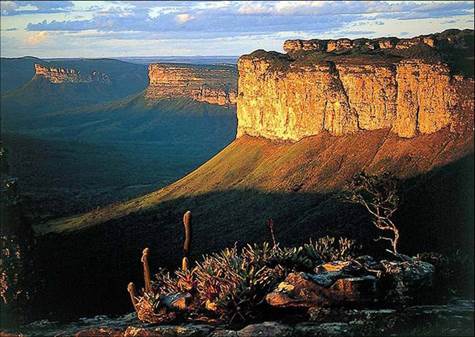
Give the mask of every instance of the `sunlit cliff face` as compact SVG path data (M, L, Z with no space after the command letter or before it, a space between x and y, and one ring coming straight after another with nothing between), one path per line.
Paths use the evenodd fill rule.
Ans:
M94 71L89 74L84 75L75 69L71 69L51 67L46 67L39 64L35 64L35 75L37 78L41 78L45 79L51 83L57 84L64 83L88 83L93 82L110 83L110 79L108 75L100 72Z
M149 67L149 86L146 91L145 97L149 100L156 100L161 98L180 97L188 97L197 101L220 105L231 105L236 104L236 88L237 76L236 71L233 67L221 66L212 66L208 67L162 64L151 64Z
M404 50L410 48L432 48L436 45L435 38L419 37L411 40L381 39L364 41L343 39L335 41L323 40L300 41L296 40L287 41L284 45L288 55L272 52L258 51L241 57L238 62L239 79L238 108L238 137L245 134L273 139L296 141L326 131L334 135L342 135L364 130L390 129L399 136L409 138L421 134L429 134L451 125L457 117L457 108L465 101L474 99L460 95L460 87L473 86L473 80L458 76L452 76L450 67L444 63L430 58L402 57L380 57L370 54L351 57L340 54L331 54L331 59L325 58L329 51L342 51L357 48L369 50L376 48Z

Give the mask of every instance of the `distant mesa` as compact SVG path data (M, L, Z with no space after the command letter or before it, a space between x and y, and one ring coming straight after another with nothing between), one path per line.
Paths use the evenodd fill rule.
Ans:
M271 139L297 141L305 137L325 132L338 136L365 130L389 129L401 137L410 138L422 134L430 134L449 126L453 132L463 116L459 113L462 106L473 106L473 78L454 74L453 66L447 63L443 51L448 55L455 50L470 50L467 41L471 41L473 48L473 30L451 30L441 33L408 39L386 38L375 39L303 40L289 40L284 43L285 54L260 50L241 57L238 62L239 73L237 114L238 118L238 137L246 134Z
M437 48L444 45L451 45L455 47L460 47L464 45L464 40L460 38L459 30L453 29L440 33L417 36L417 37L401 39L396 37L386 37L371 39L362 38L353 40L347 38L335 39L320 39L302 40L298 39L285 41L283 48L286 53L296 53L305 51L336 52L359 48L365 48L370 50L385 49L406 49L418 46L427 46L433 48Z
M35 78L43 78L47 80L51 83L57 84L66 83L89 83L96 82L101 83L110 84L111 81L108 75L100 72L94 71L87 75L83 75L79 70L73 69L51 67L47 67L39 64L35 64Z
M223 106L227 106L236 104L237 96L237 72L234 66L205 66L174 64L149 64L149 85L146 91L145 96L147 100L152 101L165 98L182 97L188 97L200 102L204 102Z

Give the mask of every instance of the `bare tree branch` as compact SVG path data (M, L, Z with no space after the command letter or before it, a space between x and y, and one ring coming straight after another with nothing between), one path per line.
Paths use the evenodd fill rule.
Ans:
M347 188L348 193L346 200L350 202L362 205L374 219L372 220L375 227L383 231L388 231L392 233L392 237L384 237L380 236L377 240L381 240L390 241L393 253L397 254L397 247L399 239L399 231L397 227L391 219L391 218L398 209L399 203L399 198L397 194L398 186L398 182L396 178L386 173L380 176L376 176L368 175L362 172L355 175L352 180L348 183Z

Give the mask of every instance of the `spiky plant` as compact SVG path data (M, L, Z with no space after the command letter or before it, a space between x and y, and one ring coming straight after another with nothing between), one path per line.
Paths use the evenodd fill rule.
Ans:
M350 259L355 253L356 243L351 240L325 237L300 247L288 248L278 246L272 246L268 243L248 245L239 250L236 246L208 255L203 256L201 260L196 262L193 268L182 268L172 273L160 268L152 285L153 294L145 294L147 301L157 308L160 303L160 296L185 292L193 294L193 310L204 311L209 315L229 321L254 319L261 313L260 306L264 301L265 296L292 271L311 271L320 263L337 259L342 260Z
M358 251L362 248L353 240L341 237L337 239L329 236L325 236L314 241L310 240L310 242L304 245L303 249L308 257L314 261L326 262L338 260L347 261L352 259L357 256Z
M198 263L194 271L197 279L197 289L200 302L207 308L211 307L215 309L216 313L223 318L233 322L237 317L243 320L255 317L258 311L258 307L263 301L265 294L271 290L273 286L285 276L283 268L279 266L271 267L269 265L273 252L267 243L262 246L254 245L247 245L239 252L236 247L226 249L220 252L204 257L203 261Z

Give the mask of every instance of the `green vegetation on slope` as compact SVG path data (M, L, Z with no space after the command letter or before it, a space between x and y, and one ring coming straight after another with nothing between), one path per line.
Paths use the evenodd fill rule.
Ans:
M43 65L48 63L36 57L25 56L20 58L0 58L0 89L1 95L5 95L7 92L18 88L25 84L31 80L35 73L34 64L39 64Z
M1 82L2 95L4 95L9 91L19 88L31 80L35 73L34 64L40 64L44 66L51 67L73 69L80 71L83 74L89 74L94 71L96 71L107 74L112 81L112 85L117 92L118 97L122 97L142 90L147 84L147 66L111 59L74 59L44 60L34 57L26 57L18 58L0 58L0 64L2 71L0 76Z
M49 62L33 58L9 59L2 59L2 89L1 106L3 121L2 127L16 132L20 128L30 128L34 125L33 120L46 114L93 104L116 100L141 91L147 86L147 66L134 64L116 60L104 59L90 59L68 60ZM46 66L59 67L78 70L82 73L87 74L96 71L107 74L110 79L110 83L97 82L85 83L52 83L41 77L34 77L34 63L39 63ZM25 83L24 79L29 75L29 81Z
M212 147L217 143L220 149L235 137L237 123L235 111L235 107L226 107L199 102L187 98L165 99L148 103L143 96L143 92L139 94L109 103L91 105L38 116L29 116L22 122L14 127L10 126L9 131L13 131L31 136L61 139L71 139L92 142L131 141L159 141L169 143L181 143L198 142L202 144L208 144Z
M362 169L376 173L386 171L391 171L401 177L411 177L437 168L471 153L471 140L464 137L452 140L448 130L411 139L402 139L392 135L386 130L381 130L334 138L326 134L307 138L297 143L275 143L245 136L238 139L209 161L185 177L161 190L133 200L67 219L58 219L37 227L39 233L82 230L91 226L125 221L136 227L134 217L139 218L158 214L154 224L163 224L161 217L164 211L174 214L185 207L193 210L203 228L227 228L226 240L221 236L221 241L230 241L237 236L243 239L262 234L258 229L265 217L272 217L279 223L293 223L285 229L287 235L296 229L300 233L294 236L296 240L309 234L312 225L331 230L339 230L335 223L351 225L359 222L359 218L350 219L343 209L339 210L335 201L323 196L337 190L351 177Z

